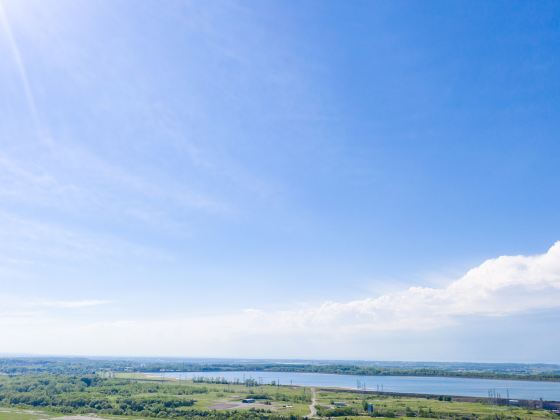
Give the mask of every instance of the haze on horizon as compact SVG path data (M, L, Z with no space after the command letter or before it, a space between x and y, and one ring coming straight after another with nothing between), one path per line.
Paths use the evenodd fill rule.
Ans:
M525 362L559 362L560 326L560 3L493 1L266 1L143 1L0 0L0 353L137 356Z

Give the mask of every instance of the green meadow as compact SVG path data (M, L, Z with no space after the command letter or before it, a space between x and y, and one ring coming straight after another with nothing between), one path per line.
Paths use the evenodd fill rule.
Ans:
M389 396L368 393L344 392L339 389L318 389L296 386L261 385L250 381L240 384L200 382L190 380L164 379L154 375L133 373L120 373L115 375L30 375L0 376L0 420L37 420L54 418L77 420L89 420L93 418L116 419L264 419L302 419L306 417L360 419L373 418L400 418L404 417L450 419L541 419L560 418L550 411L536 410L469 402L443 401L436 399ZM374 406L372 414L367 412L368 403ZM244 403L243 399L251 399L251 403Z
M422 418L461 419L541 419L560 418L551 412L544 410L531 410L513 407L492 405L483 403L469 402L441 401L437 399L410 397L384 396L372 394L363 395L358 393L340 392L336 390L328 390L322 389L317 392L317 402L318 412L325 417L341 416L347 413L346 418L359 419L372 418L364 413L364 403L373 404L374 408L373 416L385 418L406 417ZM345 407L339 408L333 407L335 403L344 403ZM359 413L363 415L352 415L353 412Z

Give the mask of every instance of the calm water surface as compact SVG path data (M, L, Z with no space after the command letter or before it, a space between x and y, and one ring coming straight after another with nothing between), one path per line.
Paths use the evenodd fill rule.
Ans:
M189 379L197 377L225 378L230 381L252 379L266 383L276 381L283 385L321 386L330 387L357 388L359 382L369 390L382 390L387 392L418 393L481 397L487 397L490 389L494 390L505 399L509 391L509 397L515 399L537 399L541 398L545 400L560 401L560 382L520 381L468 378L430 377L388 376L364 376L329 374L285 372L234 371L236 372L166 372L161 375L179 379Z

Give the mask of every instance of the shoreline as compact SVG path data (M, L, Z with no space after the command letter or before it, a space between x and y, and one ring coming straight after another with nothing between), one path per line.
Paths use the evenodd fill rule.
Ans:
M432 375L404 374L400 373L390 374L378 374L364 373L364 374L348 372L324 372L293 370L274 370L242 369L228 370L222 369L220 370L208 369L206 370L172 370L150 371L137 371L137 373L148 373L152 374L171 373L220 373L243 372L281 373L309 374L328 375L345 375L359 377L365 376L378 377L382 378L387 377L418 378L449 378L464 379L487 380L526 382L560 383L560 378L547 378L521 377L516 375L508 376L494 376L456 375L451 374L443 375Z
M441 397L450 397L453 401L466 402L478 402L496 405L512 405L512 401L516 402L515 404L521 407L534 408L543 408L543 404L551 406L548 409L560 410L560 394L558 400L540 399L512 398L505 398L461 395L408 392L383 391L371 390L362 390L349 387L333 386L307 385L294 384L283 384L275 386L285 387L314 388L318 390L347 392L357 394L402 397L437 399ZM153 380L158 380L177 381L186 380L195 383L192 378L184 379L165 376L157 376L157 372L137 372L144 375L146 379ZM226 383L235 384L235 381L226 381ZM271 385L266 382L259 385ZM172 372L158 372L161 373L174 373ZM481 378L471 378L474 379L483 379ZM187 374L192 372L183 372ZM219 380L219 377L214 378Z

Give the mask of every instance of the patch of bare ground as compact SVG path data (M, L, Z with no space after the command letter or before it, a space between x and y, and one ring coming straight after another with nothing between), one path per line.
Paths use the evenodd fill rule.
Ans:
M218 403L209 407L209 409L218 410L223 410L237 407L240 404L236 403Z

